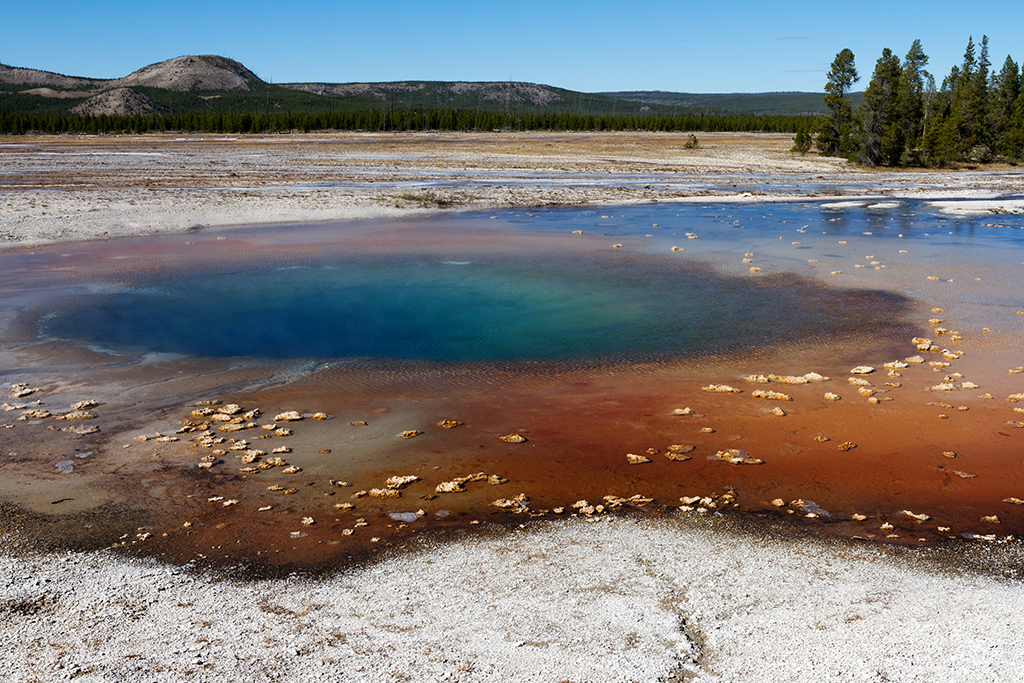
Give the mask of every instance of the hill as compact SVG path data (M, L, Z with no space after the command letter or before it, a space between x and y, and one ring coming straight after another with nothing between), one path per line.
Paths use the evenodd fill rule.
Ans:
M541 84L517 82L458 82L406 81L383 83L267 83L238 61L215 55L181 56L143 67L119 79L100 79L66 76L44 71L0 65L0 115L28 117L131 116L152 115L203 117L245 115L266 121L276 115L286 116L285 127L332 127L340 114L376 116L368 123L353 119L341 125L422 129L434 125L470 125L463 122L436 124L431 117L440 112L462 111L472 114L472 127L520 125L524 117L562 117L556 125L577 127L593 125L577 119L596 117L636 117L647 128L652 117L697 117L707 114L724 115L786 116L816 114L823 110L821 95L810 93L785 93L710 95L656 92L584 93ZM22 120L14 129L75 130L76 126L35 124ZM260 128L250 120L246 125L238 122L227 124L233 131L245 125ZM196 126L195 120L171 124Z
M715 94L699 94L653 91L625 91L621 92L607 92L602 94L627 101L713 112L745 113L760 115L814 115L826 113L825 107L822 93L795 92L743 93ZM862 101L862 93L852 93L851 98L854 108Z

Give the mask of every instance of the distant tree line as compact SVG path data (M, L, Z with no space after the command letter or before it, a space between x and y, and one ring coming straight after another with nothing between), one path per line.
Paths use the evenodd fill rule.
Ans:
M844 49L838 53L827 75L825 102L829 112L817 121L815 145L821 154L841 156L870 165L940 167L956 162L1018 161L1024 158L1024 76L1019 65L1008 55L999 71L992 70L987 39L985 35L978 47L970 37L961 65L955 65L938 89L932 74L925 70L929 58L924 52L920 41L915 39L903 62L886 47L877 61L862 104L854 111L848 97L852 85L860 79L851 50ZM809 146L809 137L804 133L795 146Z
M469 109L431 109L402 107L349 112L273 112L268 114L220 112L177 114L75 116L71 115L43 115L20 112L0 111L0 134L140 134L162 132L227 133L283 133L339 130L352 131L480 131L504 130L523 131L541 130L564 131L681 131L714 132L721 131L794 133L808 128L815 117L794 115L716 114L698 113L663 115L656 112L625 115L585 115L567 112L517 114Z

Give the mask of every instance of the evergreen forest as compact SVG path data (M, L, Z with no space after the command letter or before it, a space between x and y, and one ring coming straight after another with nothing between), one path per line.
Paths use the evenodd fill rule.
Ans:
M1024 97L1021 66L1008 56L997 71L990 62L988 39L985 35L978 45L969 37L962 63L955 65L937 88L935 77L925 69L929 59L919 39L914 41L903 60L885 47L875 66L861 104L855 109L851 104L850 89L860 78L852 51L844 49L837 54L828 73L824 99L828 112L816 122L813 144L821 154L844 157L870 166L941 167L956 163L1018 162L1024 158ZM807 133L798 136L795 149L808 151L812 137Z

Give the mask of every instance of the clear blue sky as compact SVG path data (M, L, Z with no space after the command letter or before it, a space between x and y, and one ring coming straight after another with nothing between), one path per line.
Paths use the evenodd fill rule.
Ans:
M992 66L998 70L1008 54L1024 62L1024 2L1017 0L932 1L876 0L779 2L722 0L591 0L583 3L552 0L393 0L366 2L172 0L168 2L109 0L103 2L42 0L11 2L0 13L0 63L97 78L121 77L142 66L185 54L220 54L240 61L265 80L337 82L414 80L529 81L589 92L616 90L657 90L691 92L821 91L832 59L844 46L854 50L862 80L854 89L865 87L883 47L889 47L902 58L915 38L920 38L938 82L961 60L969 36L989 35Z

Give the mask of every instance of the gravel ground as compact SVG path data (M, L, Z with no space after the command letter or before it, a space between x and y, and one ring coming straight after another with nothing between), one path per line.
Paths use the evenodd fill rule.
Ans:
M716 518L683 517L653 521L619 518L546 524L511 535L471 535L463 541L416 549L369 566L326 577L251 581L118 557L106 552L40 557L0 556L0 632L6 680L159 681L316 680L359 681L734 681L801 680L828 681L1011 681L1024 676L1024 662L1015 652L1024 631L1019 615L1024 607L1024 592L1018 580L966 569L916 552L763 533ZM1020 550L989 546L986 563L1019 566Z
M727 196L761 201L774 198L927 193L940 198L951 193L1024 191L1024 174L1014 169L930 173L866 171L839 159L791 153L792 136L769 134L703 134L698 149L686 149L689 135L620 133L383 134L350 133L329 135L90 137L86 136L0 137L0 248L25 247L71 240L182 232L222 226L393 218L417 213L515 207L610 205Z

